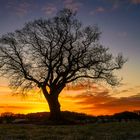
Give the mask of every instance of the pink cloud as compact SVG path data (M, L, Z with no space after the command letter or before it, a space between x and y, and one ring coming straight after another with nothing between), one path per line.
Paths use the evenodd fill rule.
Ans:
M130 1L134 4L140 4L140 0L132 0Z
M17 3L10 1L6 6L9 10L10 8L10 11L20 17L24 16L29 12L30 8L30 4L26 2Z
M104 12L105 10L105 8L101 7L99 7L94 11L99 12Z
M81 2L77 2L73 0L63 0L64 7L67 8L72 9L74 11L78 11L79 9L82 5L82 3Z
M50 15L57 11L57 9L55 5L53 4L48 4L42 8L42 10L46 15Z
M94 15L94 14L106 12L106 9L104 7L100 6L101 7L97 7L95 10L91 11L90 10L90 15Z
M114 5L116 4L119 5L131 3L134 4L140 4L140 0L107 0L105 1L110 2Z

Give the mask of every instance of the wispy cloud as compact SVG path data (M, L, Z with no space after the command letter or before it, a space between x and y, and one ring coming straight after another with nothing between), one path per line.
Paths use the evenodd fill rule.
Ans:
M48 107L46 101L45 103L41 102L31 102L27 101L25 102L21 101L19 102L11 102L11 104L6 103L0 104L0 113L6 112L21 113L26 113L37 112L44 111L48 111Z
M13 105L3 104L4 105L0 105L0 113L8 112L17 113L25 113L29 111L29 110L33 110L33 106L28 106L30 105L27 106L23 105L25 106L21 106L20 104Z
M95 9L91 11L90 10L90 15L94 15L99 13L103 13L107 11L107 9L103 8L105 7L100 6Z
M127 38L128 34L126 31L121 31L123 32L118 32L118 36L121 37L125 38L126 36Z
M105 0L110 3L111 3L111 9L110 7L109 11L115 11L120 9L127 10L136 5L140 5L140 0Z
M98 7L96 10L96 12L104 12L105 10L106 9L102 7Z
M109 89L103 86L102 86L88 82L83 83L85 84L80 83L75 85L69 85L63 92L60 96L59 100L60 100L62 110L67 110L72 111L81 112L94 115L113 114L117 112L126 111L126 110L131 111L136 110L140 110L140 93L137 92L140 90L140 86L133 87L133 88L125 86L120 89L117 91L112 91L112 89ZM3 87L0 90L2 90L0 97L0 113L2 112L6 112L8 111L16 113L25 113L41 111L49 111L47 102L46 101L43 95L44 94L34 94L34 98L31 94L24 99L19 96L11 96L9 92L9 94L1 94L7 89ZM2 100L5 99L7 100Z
M7 9L9 9L9 12L13 13L20 17L27 15L30 10L30 5L31 7L30 3L26 2L21 2L9 1L6 6Z
M27 106L22 106L8 105L0 105L0 109L2 109L6 111L7 110L11 110L9 109L15 110L15 109L19 110L20 108L20 110L31 109L33 107Z
M74 105L79 107L79 110L83 110L82 111L87 113L96 115L109 114L113 114L117 112L126 111L140 110L140 94L138 94L138 93L132 96L126 97L112 97L109 90L105 90L98 92L96 90L96 95L95 93L94 95L92 91L88 92L87 91L75 96L68 96L64 98L75 102L73 103ZM127 90L123 90L122 92L129 92L129 89L125 89Z
M47 15L51 15L57 11L57 9L56 5L49 3L51 4L48 4L42 8L42 11Z
M130 1L134 4L140 4L140 0L132 0Z
M64 7L67 8L72 9L74 11L78 11L79 9L83 4L80 2L72 0L63 0Z
M112 4L114 8L117 6L118 7L122 5L126 6L124 5L136 4L140 4L140 0L106 0L107 2L112 3ZM115 6L115 7L114 7L114 6Z

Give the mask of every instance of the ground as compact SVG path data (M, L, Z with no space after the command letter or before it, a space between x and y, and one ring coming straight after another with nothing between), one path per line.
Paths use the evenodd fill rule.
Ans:
M68 125L62 126L64 125L56 126L39 125L25 124L0 124L0 140L140 140L140 122L114 122L110 123L97 123L93 124L73 125Z

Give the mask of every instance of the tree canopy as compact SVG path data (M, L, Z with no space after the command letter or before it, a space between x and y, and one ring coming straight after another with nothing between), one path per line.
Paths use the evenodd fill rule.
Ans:
M83 26L80 21L76 18L76 14L72 10L68 9L64 9L59 11L55 17L48 19L41 19L35 20L31 22L26 23L23 28L12 33L8 33L0 38L0 70L1 76L7 76L10 81L10 86L16 89L21 89L26 92L27 91L35 86L41 88L47 100L48 100L49 96L58 96L64 87L69 83L76 80L89 78L95 80L95 79L104 80L109 84L114 85L118 84L118 80L116 76L114 76L114 70L121 69L126 60L125 60L121 54L116 57L109 53L107 48L100 44L99 39L101 34L97 26L93 25L87 26Z

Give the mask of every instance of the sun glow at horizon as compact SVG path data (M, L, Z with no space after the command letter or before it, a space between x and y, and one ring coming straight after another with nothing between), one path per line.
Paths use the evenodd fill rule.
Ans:
M140 98L139 94L126 97L114 97L110 95L111 91L103 88L104 87L100 87L93 85L88 91L88 89L84 87L80 86L74 87L73 88L67 87L67 89L64 89L62 93L60 95L59 99L61 106L61 110L64 111L71 111L93 115L110 115L118 112L127 111L140 110L140 106L139 102ZM43 94L33 92L26 97L18 96L14 96L11 94L11 90L7 87L5 86L1 86L0 89L0 113L8 112L25 114L39 112L49 112L49 109L48 104ZM126 90L119 91L126 94L127 93L134 91L135 90L130 89ZM94 90L94 94L92 93Z

